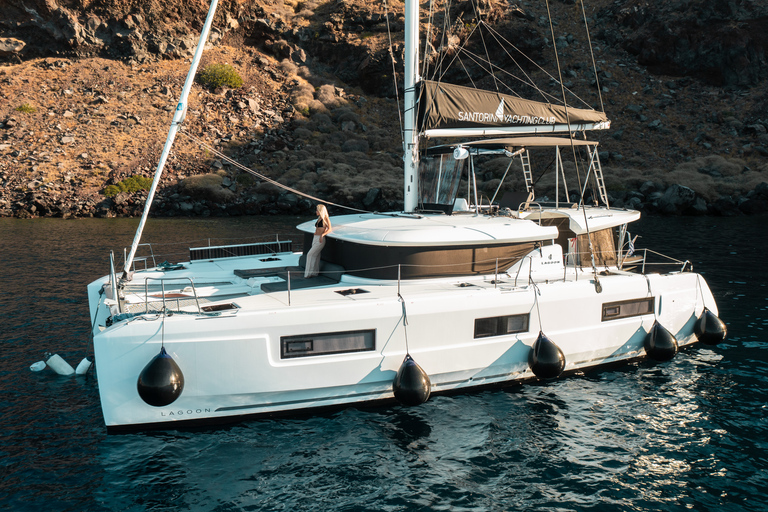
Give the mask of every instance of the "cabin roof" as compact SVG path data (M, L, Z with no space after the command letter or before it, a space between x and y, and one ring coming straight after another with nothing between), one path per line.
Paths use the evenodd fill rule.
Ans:
M332 231L328 236L339 240L369 245L430 246L496 244L549 240L557 237L558 232L556 228L549 226L541 226L532 221L510 217L497 217L471 214L449 215L423 214L418 215L402 214L361 214L331 217ZM314 221L308 221L296 227L303 232L315 232Z

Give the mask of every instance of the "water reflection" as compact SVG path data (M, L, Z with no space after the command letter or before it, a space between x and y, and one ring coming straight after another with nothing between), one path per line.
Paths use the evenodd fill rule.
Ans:
M692 262L708 279L729 329L729 340L720 346L688 348L667 363L641 363L537 385L432 399L418 408L350 409L329 415L291 420L262 420L203 432L167 432L118 436L105 435L95 381L28 372L27 366L51 348L75 364L90 347L85 285L108 270L108 249L118 252L131 241L137 220L39 221L0 221L4 271L0 276L0 299L4 311L0 360L0 387L3 391L0 435L1 501L8 510L510 510L765 510L768 506L768 386L768 270L758 259L764 228L760 219L736 219L664 219L661 232L658 219L643 219L639 227L644 245ZM156 221L148 223L147 239L182 240L259 235L268 218ZM301 219L282 219L283 226L267 226L263 234L290 231Z

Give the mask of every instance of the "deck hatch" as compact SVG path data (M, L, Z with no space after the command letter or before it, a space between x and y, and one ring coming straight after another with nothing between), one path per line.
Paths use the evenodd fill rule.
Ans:
M238 305L234 303L226 303L222 304L218 304L203 306L200 308L202 311L209 312L215 312L240 309Z
M358 288L351 288L353 289L339 290L335 292L343 296L354 295L364 293L369 293L369 291L364 289Z
M529 313L524 314L502 316L496 317L480 318L475 320L474 338L482 338L529 331Z
M645 315L653 313L654 309L655 297L644 297L646 298L628 300L608 303L603 303L602 314L602 321L606 321Z
M375 329L353 331L311 334L294 336L281 336L281 359L337 354L352 353L375 350Z

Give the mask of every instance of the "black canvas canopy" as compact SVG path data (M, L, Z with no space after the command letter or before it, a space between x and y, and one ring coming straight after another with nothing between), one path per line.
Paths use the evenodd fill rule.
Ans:
M609 122L604 112L574 108L523 99L515 96L454 85L424 80L419 83L418 125L420 132L428 135L436 130L455 130L465 132L455 134L459 136L477 130L492 130L488 133L500 133L507 129L512 133L537 133L576 130L608 128ZM450 133L441 133L440 136L450 136Z

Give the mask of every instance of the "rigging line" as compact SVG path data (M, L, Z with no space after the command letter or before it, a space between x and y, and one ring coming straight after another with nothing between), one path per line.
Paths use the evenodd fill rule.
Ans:
M363 213L376 213L365 210L359 209L325 200L313 196L287 186L272 179L245 166L234 160L210 146L204 141L182 130L178 132L185 136L213 154L235 166L239 169L249 173L277 187L308 199L329 205L356 212Z
M542 90L532 82L528 82L496 65L488 62L478 55L463 48L460 52L465 54L470 60L490 74L492 74L491 70L485 68L486 65L490 66L490 69L496 69L500 72L517 81L521 84L537 91L544 99L547 103L551 103L554 100L558 100L555 96ZM512 95L522 98L522 96L510 86L503 82L501 82L511 95Z
M393 80L395 91L395 96L397 104L397 109L399 120L401 137L403 145L405 144L405 138L404 125L402 115L402 109L400 108L399 95L397 80L397 75L391 33L389 19L389 3L385 0L385 9L386 7L385 15L387 22L387 32L389 40L389 51L393 72Z
M472 85L475 89L477 86L472 78L470 73L468 69L461 58L458 61L461 65Z
M593 49L590 36L589 27L587 21L583 0L580 0L585 26L586 33L588 41L593 68L596 82L597 90L602 112L605 111L603 102L599 80L596 65Z
M440 81L456 59L457 59L462 50L463 50L466 43L471 38L478 26L476 25L470 32L467 36L464 43L460 46L451 60L447 65L445 71L442 72L438 81Z
M574 145L568 110L568 105L566 101L564 85L562 83L561 67L559 62L559 58L549 3L549 0L545 0L549 20L550 30L560 84L565 112L566 121L568 128L569 139L580 189L581 189L580 173L577 158L575 145ZM594 248L588 223L585 205L582 209L590 252L590 257L594 280L595 290L598 294L602 292L602 287L599 281L594 254Z
M475 16L476 16L479 35L483 48L485 52L487 61L491 63L490 57L483 33L480 28L485 25L486 25L485 21L481 19L481 15L478 11L477 5L473 0L472 3L473 9L475 12ZM498 82L497 78L493 72L493 68L491 65L491 76L493 80L496 92L499 92Z
M444 10L442 35L441 38L441 56L439 60L439 71L436 66L434 78L436 76L441 76L446 72L442 69L445 67L445 62L447 53L444 51L448 43L449 35L454 33L453 28L454 23L452 20L450 11L452 7L452 0L448 0ZM449 63L446 68L450 68L450 63Z
M544 168L537 179L532 183L532 186L536 187L535 186L540 180L548 171L551 167L552 165L555 161L556 157L553 157L551 161Z
M525 76L528 81L524 80L499 66L487 61L482 57L464 48L460 48L459 53L465 54L469 59L488 73L492 75L492 70L495 69L502 73L526 86L536 90L548 104L554 101L560 101L552 94L542 90L536 85L520 66L514 58L507 52L507 56L518 66ZM522 97L517 92L504 82L501 82L511 95ZM567 89L575 98L591 109L587 103ZM558 82L556 78L548 74L553 81ZM486 64L490 69L485 68Z
M434 6L434 0L430 0L429 5L429 11L427 19L427 25L426 29L425 36L424 52L422 62L422 71L421 76L426 76L428 69L428 60L427 58L430 46L431 35L434 12L433 10Z
M540 69L546 73L540 66L512 43L507 40L491 27L487 27L491 36L493 36L498 45L523 74L528 81L528 85L536 90L546 99L546 94L539 88L528 74L511 54L502 42L505 43ZM513 76L510 72L506 73ZM498 40L501 39L502 43ZM524 82L518 78L522 82Z
M493 27L487 27L489 31L500 39L505 44L512 48L524 57L540 71L553 80L558 81L551 73L539 65L536 61L532 59L498 32L493 29ZM565 89L568 93L587 107L592 110L592 106L569 88L565 87ZM520 66L505 48L508 57L512 59L520 69ZM532 83L534 83L521 67L520 72L521 70ZM559 81L559 86L564 87L562 81ZM505 45L499 44L503 49Z
M425 72L423 76L426 79L431 79L436 73L436 71L440 64L440 53L439 48L443 47L445 36L445 14L443 17L443 29L436 28L436 33L440 34L439 40L435 39L435 45L432 45L433 52L431 60L434 60L434 64L431 73L426 65L425 67ZM432 2L430 2L430 7L432 10ZM431 33L430 36L430 43L431 41ZM433 16L435 15L431 14L429 15ZM430 63L426 62L424 63L428 64Z

